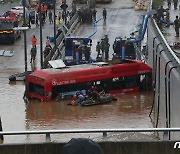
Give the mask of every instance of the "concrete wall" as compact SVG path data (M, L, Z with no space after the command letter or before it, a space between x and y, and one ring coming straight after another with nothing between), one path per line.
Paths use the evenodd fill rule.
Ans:
M180 83L180 71L179 66L171 71L170 70L171 68L176 66L179 65L178 61L174 57L174 55L169 51L172 49L168 48L168 47L161 34L158 30L152 18L149 22L148 27L148 61L149 65L153 68L153 78L156 84L155 89L155 94L154 101L156 105L155 106L155 115L154 120L155 126L162 127L180 127L180 119L179 121L180 113L180 103L179 99ZM171 133L170 138L171 139L179 139L180 135L180 133ZM170 78L168 76L170 71ZM167 82L164 81L167 79ZM171 62L168 61L173 61ZM166 68L167 65L167 70Z
M104 154L179 154L180 152L180 150L178 149L174 149L174 143L176 143L172 141L170 142L148 142L140 141L138 142L132 141L130 142L103 142L99 143L103 150ZM14 144L12 145L8 144L0 145L0 154L62 154L62 148L64 144L62 143L41 143L37 144Z

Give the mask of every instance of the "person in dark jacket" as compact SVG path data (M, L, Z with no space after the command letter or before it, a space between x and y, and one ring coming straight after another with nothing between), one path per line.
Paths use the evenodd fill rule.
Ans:
M50 24L53 23L52 15L52 11L50 9L48 13L49 19Z
M162 5L158 10L157 12L158 14L159 19L163 19L164 21L164 12L166 12L166 11L163 7Z
M109 57L109 50L110 44L108 43L106 44L105 45L105 60L108 61Z
M103 10L103 18L105 22L106 20L107 12L105 8Z
M96 21L96 15L97 11L94 7L93 13L92 11L94 21Z
M174 4L174 9L176 10L177 9L178 1L179 0L173 0Z
M167 0L167 4L169 9L171 8L171 0Z
M177 15L176 18L174 21L175 33L176 31L176 37L179 37L179 25L180 23Z
M98 41L96 46L96 50L98 54L97 53L97 58L100 54L101 46L99 41Z
M106 46L109 42L109 40L108 35L105 35L104 39Z
M34 63L36 57L37 51L35 47L33 46L31 49L31 55L30 64L33 60Z

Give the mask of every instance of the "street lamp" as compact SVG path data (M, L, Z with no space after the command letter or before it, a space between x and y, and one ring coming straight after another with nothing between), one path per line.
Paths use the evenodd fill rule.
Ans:
M26 11L25 13L26 0L23 0L23 24L24 22L23 26L25 27L17 27L13 29L17 30L15 29L19 30L17 29L21 30L19 29L23 30L24 34L24 53L25 67L25 90L24 97L22 98L27 98L27 92L28 88L27 81L27 47L26 34L26 30L30 28L26 26Z
M42 49L43 51L42 46L42 19L43 21L42 16L41 4L41 0L39 0L39 14L40 28L40 55L41 67L42 70L43 66L43 52Z
M56 52L56 47L57 49L56 44L56 0L53 0L53 6L54 20L54 48Z

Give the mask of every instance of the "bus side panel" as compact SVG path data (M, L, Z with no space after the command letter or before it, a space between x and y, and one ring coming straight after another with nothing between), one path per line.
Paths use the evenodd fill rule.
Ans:
M130 93L139 92L140 88L139 90L139 87L133 87L135 88L121 89L111 90L107 93L113 94L117 94L120 93L124 94L125 93Z

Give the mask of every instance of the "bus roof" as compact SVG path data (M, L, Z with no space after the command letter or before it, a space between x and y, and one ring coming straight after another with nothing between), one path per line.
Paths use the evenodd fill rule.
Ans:
M51 68L39 70L34 71L33 73L28 76L30 77L32 76L41 78L47 81L49 80L61 78L67 78L70 76L72 77L70 78L76 77L80 74L92 74L92 78L96 76L95 75L94 73L98 71L101 72L106 71L104 72L113 71L114 68L114 72L117 71L122 73L123 74L128 74L130 71L131 75L133 71L134 75L136 70L137 74L143 74L143 71L149 72L153 69L147 65L141 62L133 60L124 60L123 62L119 63L121 61L113 62L114 61L107 63L101 62L99 63L85 64L70 66L63 68L57 69ZM102 75L102 73L99 73L99 75ZM127 69L127 72L123 72L126 71ZM131 70L129 69L130 67L131 69ZM100 68L102 69L99 69Z

